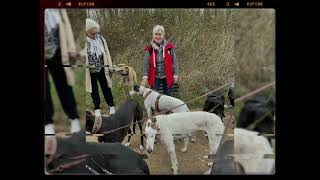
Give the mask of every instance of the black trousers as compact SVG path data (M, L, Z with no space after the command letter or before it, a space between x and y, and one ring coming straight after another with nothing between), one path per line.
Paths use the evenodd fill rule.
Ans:
M67 81L65 72L63 67L62 67L60 51L57 51L56 55L50 60L46 60L46 64L47 66L45 69L45 101L44 99L45 107L45 124L53 123L53 119L54 109L51 95L49 79L48 75L49 75L48 71L49 71L51 75L55 85L58 95L60 101L62 105L64 112L67 114L68 118L72 119L79 118L79 116L77 110L76 101L74 95L72 87L67 84Z
M158 79L160 78L155 78L155 84L153 88L152 86L152 89L158 92L159 92L160 86L162 85L163 94L170 96L171 96L170 93L167 83L167 79L166 78Z
M91 96L93 101L95 110L98 109L100 109L100 98L98 88L98 81L99 83L104 96L105 100L109 107L114 106L114 103L112 94L111 90L108 86L108 84L107 80L105 76L104 68L101 68L100 72L96 73L90 73L92 90Z

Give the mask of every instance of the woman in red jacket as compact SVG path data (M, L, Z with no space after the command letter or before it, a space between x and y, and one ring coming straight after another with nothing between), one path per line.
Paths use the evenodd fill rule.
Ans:
M144 70L143 79L141 83L142 86L150 85L152 89L158 91L161 83L163 86L163 93L170 96L169 89L172 87L173 83L177 83L178 79L178 69L176 57L175 48L173 44L168 41L164 39L165 32L164 27L160 25L156 25L153 29L152 39L145 49L144 64Z

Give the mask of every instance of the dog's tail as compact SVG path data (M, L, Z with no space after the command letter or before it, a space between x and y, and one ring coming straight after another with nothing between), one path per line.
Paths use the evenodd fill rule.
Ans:
M131 74L133 78L134 82L134 84L137 84L137 77L136 73L132 67L129 67L129 74Z

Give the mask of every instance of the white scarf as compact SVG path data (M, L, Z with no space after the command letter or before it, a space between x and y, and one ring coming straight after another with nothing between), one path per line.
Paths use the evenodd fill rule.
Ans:
M163 58L165 58L165 46L161 43L159 47L152 39L150 42L153 49L153 53L151 54L153 54L154 64L153 63L154 67L156 67L156 63L155 60L156 62L155 54L155 50L159 50L161 47L163 51ZM164 39L163 41L165 41Z
M59 10L53 9L47 9L45 12L45 26L48 33L49 35L53 29L56 29L58 25L61 20L60 13L59 15Z
M101 55L103 54L104 50L103 46L102 42L103 43L101 39L97 36L100 36L97 34L95 39L92 39L88 37L86 38L87 40L91 45L91 53L94 57L95 53L97 58Z

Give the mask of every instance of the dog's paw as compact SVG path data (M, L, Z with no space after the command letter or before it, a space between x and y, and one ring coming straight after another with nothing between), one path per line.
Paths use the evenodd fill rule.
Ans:
M130 145L130 142L129 142L124 145L127 147L131 146Z
M208 165L208 167L212 167L213 163L214 162L210 162L206 165Z
M206 171L205 170L204 175L210 175L211 171L211 169L210 169Z
M203 159L208 159L213 160L215 156L215 154L209 154L211 155L207 155L203 156Z
M183 153L185 153L187 150L187 148L182 148L181 151Z
M178 169L173 169L175 168L171 167L171 171L173 171L173 174L176 175L178 174Z
M144 150L144 147L141 145L140 144L139 150L142 151Z

